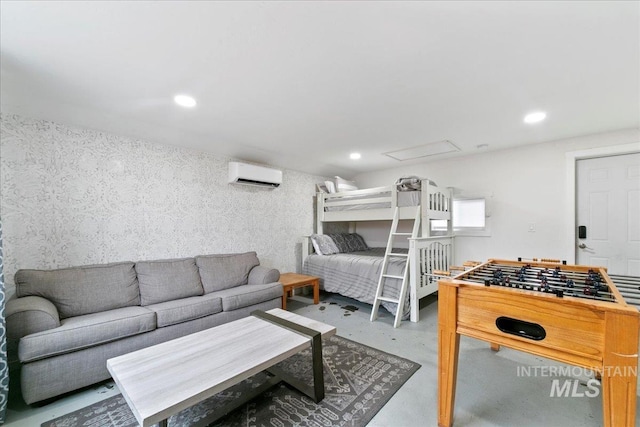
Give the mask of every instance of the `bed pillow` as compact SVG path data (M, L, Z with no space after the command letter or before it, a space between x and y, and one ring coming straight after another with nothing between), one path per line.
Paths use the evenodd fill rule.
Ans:
M359 234L355 233L342 233L340 234L330 234L330 235L338 249L340 253L344 253L351 252L368 250L369 248L366 244L363 238Z
M337 248L339 253L346 253L350 252L350 249L348 243L347 244L346 234L330 234L329 236L332 238Z
M336 193L336 189L335 184L333 181L325 181L325 185L328 193Z
M335 180L335 187L337 192L348 191L357 190L358 188L355 183L354 181L349 181L342 178L336 175Z
M331 237L329 235L311 234L311 240L316 253L320 255L327 255L334 254L339 252L338 248Z
M399 178L396 182L396 186L398 191L407 191L420 190L422 179L416 176L410 176L408 177L403 177Z
M353 233L353 235L357 241L356 245L358 248L357 250L359 251L368 250L370 249L362 236L356 233Z

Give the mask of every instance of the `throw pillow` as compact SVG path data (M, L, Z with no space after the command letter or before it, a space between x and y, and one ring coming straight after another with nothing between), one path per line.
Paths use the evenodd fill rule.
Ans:
M351 252L368 250L369 249L364 240L359 234L355 233L342 233L340 234L332 234L330 235L333 240L338 248L340 253L344 253Z
M316 253L320 255L329 255L334 254L340 252L333 240L329 235L323 235L315 234L311 236L311 240Z
M342 233L340 234L329 234L329 235L332 239L337 247L339 253L347 253L351 251L346 238L346 234Z
M358 243L355 245L359 248L356 250L361 251L368 250L370 249L362 236L356 233L353 233Z

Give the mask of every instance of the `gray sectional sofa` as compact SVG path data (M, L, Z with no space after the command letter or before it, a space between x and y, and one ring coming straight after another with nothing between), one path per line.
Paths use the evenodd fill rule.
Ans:
M15 274L16 295L7 302L5 311L7 326L9 358L13 365L19 367L22 395L26 403L31 404L111 378L105 365L107 359L244 317L255 309L265 310L280 307L283 293L278 270L260 266L255 251L241 254L208 255L182 259L116 263L51 270L20 270Z

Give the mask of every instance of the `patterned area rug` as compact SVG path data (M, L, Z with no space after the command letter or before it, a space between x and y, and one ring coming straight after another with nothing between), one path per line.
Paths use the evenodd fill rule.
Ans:
M323 349L325 388L325 399L318 404L282 382L240 408L217 421L213 426L249 427L296 426L365 426L403 384L420 368L419 364L337 336L323 340ZM73 427L80 426L103 427L121 427L138 425L122 395L118 395L45 423L41 427ZM261 373L246 380L235 386L173 416L169 420L169 427L186 427L204 418L217 407L237 398L250 389L258 386L268 378L267 374ZM282 362L278 366L311 384L312 375L310 351L305 351Z

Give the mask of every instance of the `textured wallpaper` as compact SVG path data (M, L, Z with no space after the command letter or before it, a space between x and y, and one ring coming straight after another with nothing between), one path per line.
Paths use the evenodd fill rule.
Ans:
M12 287L15 270L22 268L53 268L127 260L131 261L192 256L202 254L256 251L263 265L279 268L283 271L296 271L300 262L301 236L312 233L314 217L313 198L316 184L325 178L283 170L283 184L274 190L227 184L229 159L202 152L159 144L3 113L0 117L0 216L3 222L5 275L8 286Z

